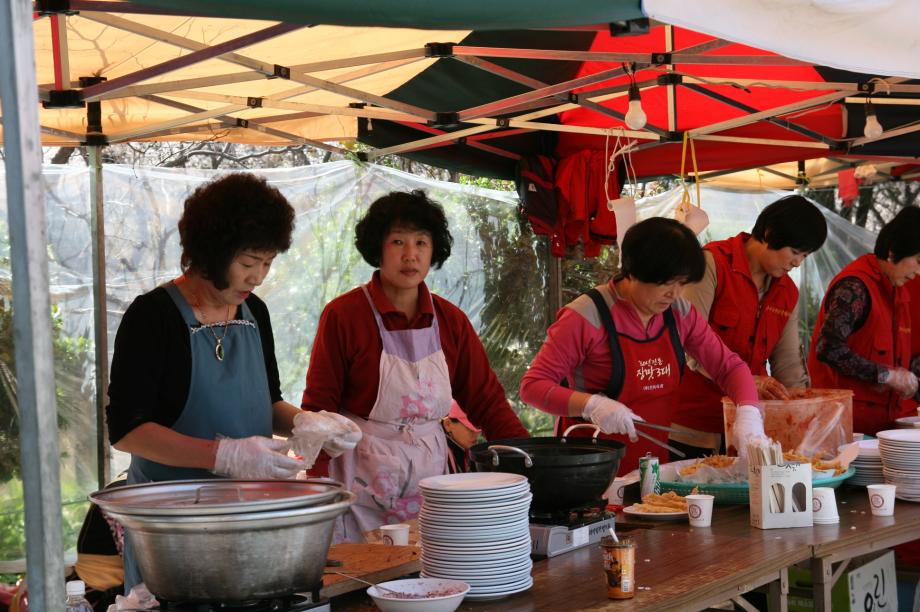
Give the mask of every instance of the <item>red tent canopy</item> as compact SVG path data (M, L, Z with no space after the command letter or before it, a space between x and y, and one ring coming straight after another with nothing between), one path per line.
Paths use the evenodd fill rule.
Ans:
M693 31L657 26L642 36L614 37L599 32L591 46L591 52L655 54L672 47L676 55L710 47L691 63L651 66L635 71L635 81L640 84L642 105L648 117L647 129L658 129L665 135L700 130L734 119L743 119L752 113L800 103L827 95L826 89L797 89L796 83L822 84L825 80L813 66L787 59L768 52L737 44L731 44ZM710 135L700 134L695 144L700 171L766 165L778 162L826 156L833 148L815 148L821 137L833 142L846 135L842 104L826 103L812 109L794 111L783 117L802 129L790 129L767 119L711 132L717 137L737 137L778 141L774 144L705 139ZM677 172L681 163L681 146L679 142L647 144L632 156L638 176L653 176ZM588 108L580 107L560 114L562 125L608 128L626 127L622 121ZM585 148L604 149L605 137L592 134L562 133L555 153L563 157ZM582 64L577 76L582 77L610 68L610 64L592 61ZM630 83L627 75L577 91L582 94L595 90ZM626 95L602 102L602 106L626 114L628 100ZM726 79L747 83L774 83L772 87L706 83L711 79ZM668 41L668 30L672 30L673 42ZM664 84L679 79L682 83ZM717 63L724 57L729 63ZM744 64L734 63L745 57Z

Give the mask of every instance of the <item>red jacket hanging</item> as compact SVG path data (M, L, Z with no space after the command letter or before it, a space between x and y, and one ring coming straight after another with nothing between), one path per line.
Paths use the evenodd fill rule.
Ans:
M867 359L891 368L909 366L911 339L911 322L908 293L904 287L894 287L881 270L875 255L870 253L862 256L844 268L829 284L829 290L840 280L846 277L855 277L862 281L869 292L871 307L864 324L847 338L847 344L854 352ZM903 415L899 396L885 386L844 376L817 358L815 349L826 315L826 294L818 315L809 353L808 366L814 388L848 388L854 391L854 430L873 435L878 431L891 427L895 418Z
M709 243L704 247L713 255L717 276L716 288L709 314L709 324L726 345L746 362L754 375L767 374L766 364L780 338L798 300L798 289L788 274L773 280L761 302L745 253L745 245L751 234L741 233L732 238ZM723 393L713 381L696 371L688 370L681 383L679 402L675 411L674 422L697 430L715 433L723 430L723 421L721 400Z
M599 255L601 244L614 244L616 240L616 225L614 215L607 207L607 193L611 199L619 198L621 187L618 171L607 176L607 159L602 151L584 150L560 160L556 170L556 185L560 217L562 221L565 244L570 247L582 242L587 257ZM605 179L608 185L605 191Z

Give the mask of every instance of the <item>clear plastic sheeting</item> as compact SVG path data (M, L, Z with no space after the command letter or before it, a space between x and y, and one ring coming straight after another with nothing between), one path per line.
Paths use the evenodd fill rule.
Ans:
M543 416L516 401L520 378L544 339L549 316L545 300L547 282L542 243L518 217L516 194L429 180L382 166L341 161L322 165L257 171L285 194L296 210L297 222L291 250L277 258L265 283L255 292L267 302L271 314L284 398L299 405L317 321L326 302L369 279L372 271L354 248L354 225L373 200L389 191L421 189L445 207L454 241L452 254L440 270L432 269L427 281L432 290L464 309L482 339L494 369L528 427L532 428ZM63 499L72 502L72 513L65 507L65 544L73 546L85 509L85 494L96 489L96 457L89 170L48 165L45 170L51 292L54 309ZM185 197L197 186L221 173L195 170L112 166L103 166L106 245L106 271L109 355L124 311L136 296L179 275L180 247L176 228ZM24 556L21 532L22 493L18 475L18 428L7 398L0 392L0 469L0 547L0 560ZM0 218L0 322L8 326L10 303L10 269L5 194L2 190ZM12 367L11 333L0 339L0 360ZM124 456L118 452L113 474L126 465Z
M846 265L858 257L874 249L876 234L855 225L819 204L814 202L824 215L828 224L828 237L823 247L807 258L801 267L792 271L790 275L800 290L800 329L804 348L808 346L821 301L831 279ZM789 191L769 190L753 192L743 192L701 185L701 203L710 220L710 225L698 236L702 244L731 237L742 231L751 231L758 215L764 208L781 197L791 195ZM637 201L637 216L639 220L655 216L674 217L674 212L682 199L683 189L679 187L669 191Z

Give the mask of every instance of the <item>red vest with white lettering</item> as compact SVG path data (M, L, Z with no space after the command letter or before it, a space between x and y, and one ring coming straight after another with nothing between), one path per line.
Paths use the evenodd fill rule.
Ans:
M920 276L903 285L910 297L909 306L911 318L911 322L918 320L917 325L911 324L911 339L910 356L912 360L920 354ZM917 401L913 398L901 399L902 406L901 413L907 415L914 415L918 405Z
M717 276L717 284L709 316L709 324L730 350L737 353L755 375L766 374L766 363L779 340L798 299L798 289L788 275L773 279L762 301L758 297L757 287L751 275L744 247L751 235L742 233L730 239L712 242L703 247L713 255ZM675 413L674 422L697 430L715 433L723 431L722 403L723 393L716 383L700 373L688 369L681 382L679 402Z
M909 367L911 336L910 298L905 287L895 287L882 272L875 255L870 253L862 256L844 268L829 284L829 290L840 280L846 277L855 277L862 281L869 293L871 306L865 322L858 330L854 330L847 339L847 345L860 356L888 367ZM826 294L818 315L809 353L808 366L814 388L850 388L854 393L854 430L872 435L879 431L893 427L894 419L906 415L897 394L881 385L844 376L817 358L815 349L826 315Z

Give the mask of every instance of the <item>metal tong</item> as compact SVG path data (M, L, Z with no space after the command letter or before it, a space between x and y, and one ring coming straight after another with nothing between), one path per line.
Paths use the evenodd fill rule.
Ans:
M661 441L656 438L637 429L635 434L659 446L668 450L678 456L678 457L685 458L686 454L682 451ZM644 426L653 429L664 431L671 433L677 432L678 431L670 427L655 424L644 421L635 420L634 423L637 426Z

